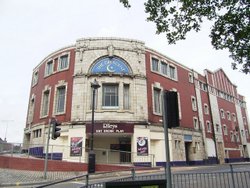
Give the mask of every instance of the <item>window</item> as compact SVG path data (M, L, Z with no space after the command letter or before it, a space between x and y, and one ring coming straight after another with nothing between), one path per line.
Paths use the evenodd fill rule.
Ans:
M212 132L211 129L211 124L208 120L206 123L207 128L207 132Z
M179 140L175 140L175 149L178 150L181 148L180 145L181 141Z
M58 66L58 70L60 70L67 69L69 64L69 60L68 55L64 55L60 57L60 60Z
M220 131L220 125L218 124L216 124L216 132L219 133Z
M200 142L195 142L195 149L197 153L200 149Z
M42 104L41 117L47 116L48 115L49 105L49 98L50 94L49 90L47 90L43 92Z
M204 104L204 112L207 116L209 113L209 109L207 104Z
M250 138L249 137L249 135L248 130L245 130L246 139Z
M34 72L33 76L32 85L33 85L37 84L38 80L38 71Z
M224 110L222 109L220 110L221 116L222 117L220 118L225 119L225 117Z
M247 124L246 119L246 117L243 117L243 124L246 125Z
M237 131L235 134L235 141L237 142L241 141L239 139L239 135Z
M229 111L227 111L227 118L230 122L231 120L231 115Z
M236 121L236 115L234 113L232 114L233 120L235 123Z
M202 88L202 90L207 92L208 90L208 88L207 84L203 83L202 86L201 90Z
M57 88L56 97L56 113L64 113L65 109L65 100L66 94L65 96L66 92L66 88L65 86L61 86Z
M192 96L191 99L192 106L192 110L195 111L197 110L196 98Z
M130 109L130 105L129 94L129 84L124 84L123 89L123 106L124 110L126 110Z
M244 134L244 130L241 130L241 136L244 137L245 135Z
M34 114L35 100L34 96L33 96L30 101L29 107L28 122L29 123L31 123L33 120Z
M41 135L42 130L40 129L36 129L38 130L34 130L33 133L33 137L36 138L41 137L42 133Z
M188 76L189 80L190 83L194 83L194 81L193 74L191 73L188 74L189 78Z
M49 61L48 63L47 61L45 72L45 76L48 76L52 74L53 72L53 61Z
M234 142L234 135L232 131L231 130L230 135L231 142Z
M112 85L103 85L103 107L118 107L118 85L116 84Z
M176 79L176 68L173 66L169 66L169 68L170 76L169 74L170 78L175 79Z
M157 88L154 88L154 112L160 114L161 112L161 103L160 100L161 102L161 97L160 96L161 90Z
M155 58L152 58L152 70L158 72L159 72L159 60Z
M199 125L197 117L193 117L193 119L194 129L199 130Z
M223 129L224 135L228 135L228 130L226 125L223 125Z
M167 75L168 75L168 65L166 63L162 62L161 63L161 70L162 74Z

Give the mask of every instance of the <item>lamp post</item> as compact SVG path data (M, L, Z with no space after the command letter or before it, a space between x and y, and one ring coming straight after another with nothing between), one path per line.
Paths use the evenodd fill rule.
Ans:
M96 90L101 87L97 81L96 82L96 78L92 84L91 82L92 93L93 91L92 96L92 119L91 132L90 149L88 157L88 173L95 173L95 154L93 150L94 131L94 114L95 104L95 100Z

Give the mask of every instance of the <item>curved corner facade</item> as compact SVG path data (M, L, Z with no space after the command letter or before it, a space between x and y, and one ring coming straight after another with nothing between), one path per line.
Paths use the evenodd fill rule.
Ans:
M49 55L34 69L33 73L26 127L24 131L24 145L31 153L39 153L44 154L47 141L47 134L50 120L53 116L62 123L61 136L55 140L50 140L50 144L54 146L49 152L63 160L79 160L79 155L86 163L91 133L92 119L92 101L95 100L94 113L94 146L96 153L97 163L103 163L110 151L121 151L118 153L110 155L112 163L128 163L164 166L165 158L164 132L162 122L162 105L161 96L166 89L178 92L180 127L169 130L170 156L173 164L195 164L214 163L217 157L221 163L230 161L249 159L250 144L249 131L249 122L244 97L237 93L236 86L232 84L222 69L215 72L205 70L205 75L201 75L193 70L186 67L158 52L145 46L141 41L118 38L84 38L76 41L75 45L63 48ZM96 97L93 99L91 84L95 79L101 87L97 91ZM80 149L71 149L74 144L79 144Z

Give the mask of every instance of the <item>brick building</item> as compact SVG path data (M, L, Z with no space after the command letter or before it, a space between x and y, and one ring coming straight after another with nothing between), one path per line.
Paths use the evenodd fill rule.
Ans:
M249 160L250 152L249 121L244 97L237 93L237 87L230 80L222 69L212 72L206 69L203 75L146 46L142 41L117 38L86 38L77 40L75 44L61 49L48 55L34 70L32 80L26 126L24 132L24 146L31 151L38 151L44 154L50 118L54 117L62 123L61 136L55 140L50 140L50 144L56 145L51 153L59 154L63 160L78 160L79 154L86 162L88 150L83 150L79 153L75 153L71 150L62 149L59 145L70 146L74 143L81 143L82 148L88 148L91 131L92 93L91 83L96 79L101 87L97 90L95 110L94 148L125 151L113 156L111 161L122 164L124 155L128 156L129 162L136 164L145 163L156 165L164 165L165 157L164 132L162 122L162 104L161 97L164 90L174 91L178 92L180 127L169 129L170 157L173 164L196 164L215 163L217 157L220 163ZM101 161L107 152L97 153L97 161Z

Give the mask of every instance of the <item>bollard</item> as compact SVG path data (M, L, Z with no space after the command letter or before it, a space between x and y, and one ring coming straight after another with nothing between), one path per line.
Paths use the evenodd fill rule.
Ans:
M88 187L89 178L89 174L87 174L86 177L86 187Z
M132 178L133 182L135 179L135 169L133 168L131 170Z

